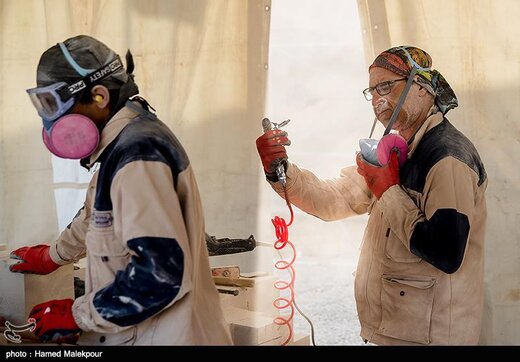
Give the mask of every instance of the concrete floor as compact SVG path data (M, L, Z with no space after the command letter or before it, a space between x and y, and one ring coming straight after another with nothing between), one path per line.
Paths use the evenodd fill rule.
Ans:
M360 329L355 306L352 271L355 270L355 264L348 260L335 259L326 261L319 258L307 258L306 260L296 263L297 276L296 287L296 301L300 309L304 312L314 325L316 345L361 345L362 341L358 334ZM295 330L305 334L310 334L310 328L308 322L302 317L297 315L294 320Z

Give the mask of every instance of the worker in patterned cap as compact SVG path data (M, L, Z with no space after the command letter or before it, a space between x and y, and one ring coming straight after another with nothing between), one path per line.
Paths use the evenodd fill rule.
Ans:
M37 87L27 91L43 123L42 137L47 149L57 157L81 160L84 167L91 168L96 162L100 167L94 174L88 188L84 205L64 231L50 245L42 244L16 249L10 255L19 262L10 266L12 272L50 274L61 266L86 257L86 292L75 299L50 300L34 306L30 314L36 324L33 332L44 342L75 342L88 345L169 345L232 344L231 336L221 308L219 296L211 276L205 237L203 211L195 176L186 152L171 130L159 119L147 101L137 95L138 89L133 80L133 60L128 52L126 70L118 55L99 40L85 35L78 35L52 46L42 54L37 71Z
M357 165L344 168L337 179L319 179L311 172L288 161L285 146L290 144L287 133L276 129L267 132L257 139L257 146L267 179L282 197L286 194L290 202L306 212L328 221L369 213L355 279L355 296L363 341L380 345L449 345L478 344L483 306L484 241L486 214L485 192L488 181L483 164L473 144L447 120L446 113L458 105L455 93L442 75L432 68L432 58L423 50L410 46L398 46L379 54L369 68L369 87L363 91L365 98L371 102L376 119L389 129L377 146L377 156L382 149L387 161L376 164L368 162L360 152L357 156ZM278 181L275 170L280 164L284 165L286 176L286 189ZM395 147L386 148L385 137L402 141Z

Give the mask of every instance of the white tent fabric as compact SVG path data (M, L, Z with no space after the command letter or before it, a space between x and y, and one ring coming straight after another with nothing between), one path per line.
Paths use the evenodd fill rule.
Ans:
M112 0L0 0L0 239L10 247L51 241L70 220L82 203L85 187L91 175L79 168L78 163L52 157L41 142L41 123L24 90L35 86L36 65L42 52L59 41L78 34L88 34L100 39L123 56L128 48L133 52L136 68L135 73L140 92L157 111L160 118L168 124L186 148L197 175L206 214L207 232L218 237L246 237L255 232L256 210L254 197L262 177L254 143L263 114L270 12L270 1L138 0L134 1Z

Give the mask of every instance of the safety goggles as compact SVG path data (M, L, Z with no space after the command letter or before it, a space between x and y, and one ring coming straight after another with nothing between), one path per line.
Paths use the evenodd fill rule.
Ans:
M27 92L33 105L42 119L49 122L58 118L68 111L74 104L74 97L68 92L68 84L64 82L59 82L46 87L28 89Z
M70 85L64 82L59 82L45 87L28 89L27 92L32 102L38 113L43 120L44 124L52 122L64 114L72 108L75 103L75 95L76 95L92 84L97 82L122 68L122 63L118 55L115 59Z

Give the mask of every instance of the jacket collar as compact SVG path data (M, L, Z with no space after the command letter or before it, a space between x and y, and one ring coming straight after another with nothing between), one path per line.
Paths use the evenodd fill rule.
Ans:
M426 132L440 124L444 118L443 113L439 111L430 115L420 127L412 138L408 146L408 158L411 158L417 146Z
M98 147L91 156L87 164L88 169L89 167L90 169L99 158L103 152L107 147L113 141L132 119L140 113L135 107L133 103L132 104L133 107L129 107L130 103L129 101L125 106L113 116L103 129L100 136L100 141Z

